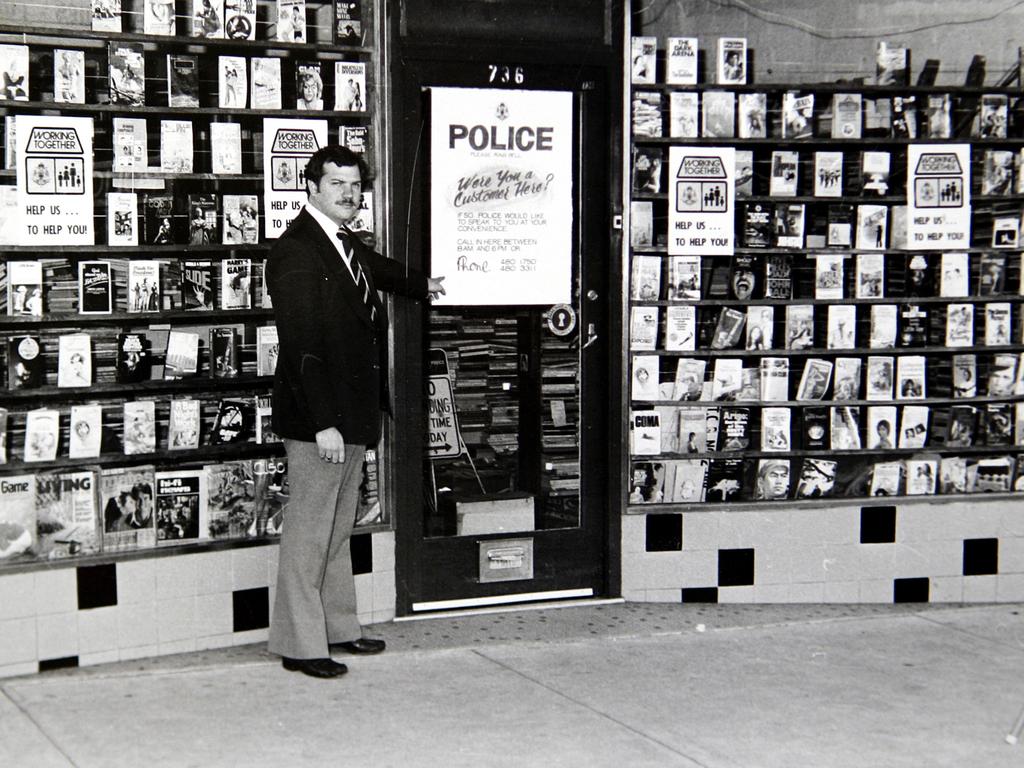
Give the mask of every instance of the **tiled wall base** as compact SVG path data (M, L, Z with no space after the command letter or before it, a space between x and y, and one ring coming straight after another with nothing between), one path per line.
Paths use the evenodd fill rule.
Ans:
M653 602L792 603L990 602L1024 600L1024 505L1018 500L972 500L899 505L834 503L821 508L775 506L771 510L691 512L624 516L622 523L622 594L627 600Z
M265 641L274 599L278 560L278 545L271 545L78 567L61 567L0 576L0 678L68 666L87 665ZM392 620L395 614L394 533L386 532L354 536L351 543L360 621L365 624Z

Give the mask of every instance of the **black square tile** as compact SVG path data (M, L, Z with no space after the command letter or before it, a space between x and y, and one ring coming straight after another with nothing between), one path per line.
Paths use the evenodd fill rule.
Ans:
M233 632L239 632L267 628L269 624L269 592L267 586L249 589L233 591Z
M77 582L78 604L80 610L118 605L117 593L116 563L77 567Z
M748 586L754 584L754 549L731 549L718 551L718 586Z
M974 575L989 575L998 573L998 557L999 541L995 538L988 539L971 539L963 541L963 575L967 576Z
M872 507L861 507L860 543L870 544L879 543L894 543L896 531L896 506L870 506Z
M52 659L42 660L38 661L38 671L43 672L69 668L77 668L79 665L79 656L72 656Z
M683 588L681 591L681 603L718 603L718 589L713 587L707 587L705 588Z
M350 545L353 573L355 575L373 573L372 540L372 534L353 535L350 540Z
M680 551L682 547L682 514L647 514L646 519L646 539L645 548L647 552L660 551Z
M894 580L894 603L925 603L929 602L930 586L929 578L903 578Z

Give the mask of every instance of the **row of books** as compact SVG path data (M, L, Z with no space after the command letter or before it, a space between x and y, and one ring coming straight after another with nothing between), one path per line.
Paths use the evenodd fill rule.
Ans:
M634 254L631 269L630 298L634 301L698 301L704 299L726 299L738 301L800 298L824 300L899 298L903 299L989 297L1024 294L1022 256L993 251L971 254L962 252L901 254L871 253L747 254L724 257Z
M931 94L919 96L869 97L853 92L831 94L824 110L815 111L816 94L803 91L784 91L778 104L771 103L767 92L736 92L723 90L671 91L666 96L658 91L635 90L632 95L631 124L633 138L716 138L805 140L821 138L847 140L866 138L923 139L948 139L956 136L985 139L1002 139L1019 134L1019 126L1012 124L1009 96L999 93L983 94L980 98L964 97L956 101L948 94ZM962 131L954 119L961 109L970 109L972 116Z
M203 39L251 40L264 39L280 42L303 43L311 41L307 32L307 0L266 0L268 20L264 36L258 36L258 0L188 0L186 14L177 14L174 0L143 0L141 9L122 9L122 0L92 0L92 27L93 31L112 32L138 31L148 35L167 36L183 35ZM359 45L362 40L362 5L360 0L333 0L333 39L336 44ZM127 23L134 15L141 15L141 29L127 29Z
M849 154L839 151L818 151L813 153L813 164L801 160L800 152L793 150L776 150L761 154L741 149L736 152L735 173L737 197L748 197L766 192L773 197L794 197L801 194L824 198L839 198L845 195L882 196L904 194L903 180L894 185L891 170L891 151L861 150L855 164ZM982 195L996 197L1024 193L1024 176L1021 172L1024 151L986 150L980 153L975 177L980 179L976 191ZM666 164L664 148L656 146L634 145L632 159L631 188L634 195L659 195L667 188L663 179Z
M826 399L829 394L834 401L867 400L871 401L922 400L931 397L966 398L1024 396L1024 353L1001 353L979 363L977 354L967 353L946 357L915 355L894 356L870 354L865 357L806 358L799 378L790 376L791 360L787 357L763 357L752 362L740 357L716 357L709 363L708 359L676 357L674 372L667 370L663 380L662 361L672 360L655 354L633 354L631 364L630 396L633 401L688 401L808 402Z
M659 79L658 56L658 38L654 36L633 36L631 40L631 82L635 85L661 83L685 85L697 84L700 78L699 64L700 40L696 37L667 37L664 46L664 77ZM744 85L751 79L748 70L748 41L742 37L718 37L715 51L715 66L716 82L721 85ZM874 54L875 66L874 85L910 85L910 48L882 40L877 42ZM927 86L934 84L941 62L929 59L922 70L917 84ZM976 59L972 64L969 83L980 84L984 77L984 62Z
M254 397L229 397L218 400L216 414L209 429L204 429L202 401L191 398L173 398L169 402L165 443L158 438L158 426L163 420L164 407L161 403L159 419L156 400L143 399L126 401L113 406L91 403L70 406L66 419L57 408L37 408L24 413L21 458L25 463L56 461L66 444L68 459L95 459L105 453L120 452L127 456L151 454L164 447L167 451L195 450L202 444L223 445L255 441L258 445L280 442L271 427L272 408L269 396L261 395ZM12 456L18 452L14 433L7 427L7 421L15 421L5 408L0 415L3 419L3 434L9 437L0 443L9 443ZM117 421L121 422L120 439L116 435ZM62 435L62 423L68 431Z
M655 306L633 305L630 312L630 349L635 350L691 351L743 349L753 352L765 352L773 349L802 350L824 349L841 350L939 346L965 348L978 346L995 347L1024 343L1024 316L1020 312L1020 304L994 301L982 304L951 303L943 307L909 304L903 305L874 303L859 310L856 304L831 304L827 306L827 326L815 323L815 304L787 304L777 317L775 306L760 304L745 307L696 307L691 304L673 304L663 309ZM978 334L975 329L976 325L984 326ZM1014 306L1018 307L1016 324Z
M160 373L159 380L175 380L197 377L201 369L201 334L193 330L171 329L161 334L164 345L160 352L153 349L153 341L143 332L125 332L116 334L116 350L103 338L95 344L90 333L81 332L59 335L57 341L56 387L89 387L99 382L93 359L113 362L113 380L119 383L138 383L153 380L155 373ZM12 390L38 388L47 384L48 354L38 335L8 337L6 348L8 388ZM238 377L242 369L239 328L230 326L209 328L206 372L209 377L221 379ZM255 372L257 376L273 376L276 369L279 347L276 325L256 327ZM162 370L158 371L153 358L163 358ZM111 377L107 375L102 379L109 381Z
M863 459L812 457L791 460L784 458L740 459L685 459L661 461L637 461L632 463L629 504L642 504L759 501L838 497L877 497L939 495L1024 491L1024 456L1001 455L981 457L947 456L876 462Z
M158 312L168 308L165 295L164 263L158 260L128 260L126 270L120 264L99 260L78 262L78 313L85 315L111 314L118 305L130 313ZM219 308L223 310L252 309L252 260L245 257L219 260L190 259L179 262L178 285L180 292L180 310L214 310L220 293ZM42 261L9 261L7 265L6 295L7 315L17 317L44 317L50 308L46 301ZM269 308L269 295L264 292L264 306Z
M159 96L160 104L173 108L208 106L204 94L216 95L216 105L224 109L281 110L285 104L296 110L322 111L325 107L325 95L329 92L320 60L295 62L292 80L295 88L284 91L282 69L285 58L218 55L215 73L207 73L196 54L166 53L166 96ZM108 43L107 56L108 74L107 95L109 103L131 107L154 105L154 77L147 84L145 48L142 43L116 41ZM52 100L56 103L86 104L86 72L90 70L84 50L54 49ZM334 61L332 70L335 111L367 112L365 62ZM19 87L0 90L4 100L27 101L34 95L30 89L29 46L4 44L0 48L0 66L4 74L20 83Z
M86 467L49 473L5 475L0 481L0 561L47 560L215 540L242 539L280 534L284 510L288 503L287 459L276 456L251 460L239 460L184 469L157 470L151 465L111 468Z
M668 406L632 410L630 417L630 451L632 455L693 454L755 450L782 453L822 450L855 450L884 451L894 449L989 447L1024 446L1024 402L987 402L983 407L965 404L936 409L925 405L893 405L810 407L794 408L779 406L754 407L742 406Z

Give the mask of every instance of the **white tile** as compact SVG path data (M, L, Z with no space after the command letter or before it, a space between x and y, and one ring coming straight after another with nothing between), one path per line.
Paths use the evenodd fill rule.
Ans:
M275 584L277 580L277 576L278 570L280 549L279 545L275 544L264 548L266 559L266 564L268 584Z
M42 660L62 658L78 655L79 651L78 620L77 613L70 612L61 614L53 614L36 617L37 629L38 658Z
M161 603L170 599L192 597L196 594L197 575L196 560L195 555L183 555L159 558L155 560L156 588L156 600Z
M233 645L242 645L258 643L266 643L268 635L268 629L259 629L242 632L237 632L233 633L234 641Z
M1010 505L1003 509L1000 520L1000 526L999 537L1024 537L1024 515L1018 502L1016 505Z
M999 540L998 552L999 562L999 572L1004 574L1015 573L1024 573L1024 539L1016 538L1004 538Z
M811 541L821 543L851 544L859 541L860 508L851 506L838 506L833 508L823 508L819 509L803 508L795 509L785 513L789 516L790 534L794 540Z
M118 605L118 647L123 648L156 645L158 641L158 626L156 605L151 602L125 605Z
M27 662L23 662L7 665L0 664L0 678L5 678L26 675L33 675L38 673L38 662L34 660Z
M118 598L118 606L147 603L152 604L156 596L156 559L140 559L120 562L116 563Z
M912 577L924 575L933 576L953 576L962 575L963 557L963 549L961 541L945 540L931 540L917 543L913 545L900 543L895 545L895 561L894 576L899 578Z
M73 567L62 567L58 568L36 571L34 575L34 599L37 615L49 613L64 613L78 610L77 583L77 569Z
M226 634L206 636L196 638L196 649L197 651L230 647L235 645L235 638L233 633L226 633Z
M967 576L963 578L963 601L971 603L978 602L995 602L997 594L997 576L993 575L980 575L976 576Z
M165 644L195 637L195 624L196 596L162 601L157 603L157 623L158 641L162 649Z
M232 594L228 592L218 594L197 596L196 601L195 620L195 633L197 637L220 635L230 633L233 627L233 605Z
M723 514L720 518L718 530L717 545L716 549L724 549L747 548L754 546L755 538L754 530L758 519L765 516L769 513L744 513L735 512Z
M11 619L35 616L37 606L35 602L34 587L34 572L0 575L0 621Z
M623 589L621 592L621 597L628 602L645 602L647 598L647 591L642 589L635 589L627 590ZM679 598L679 594L677 590L677 598Z
M0 621L0 667L28 661L34 661L38 659L37 653L38 647L36 617L25 617Z
M719 529L720 521L724 513L716 512L689 512L683 514L682 541L682 550L718 550Z
M99 651L87 653L83 653L79 655L79 666L84 667L112 663L120 660L120 652L117 648L112 650Z
M159 645L150 645L131 647L127 648L123 647L119 649L119 661L126 661L160 656Z
M118 626L118 607L110 606L81 611L78 612L79 639L80 657L89 654L101 653L118 648L119 631Z
M896 528L896 540L901 543L910 543L937 538L935 528L935 508L925 504L905 504L897 507Z
M623 552L621 559L621 587L623 591L639 590L643 590L644 586L644 581L643 562L642 555L638 553L629 553Z
M373 570L375 573L380 572L395 571L395 535L393 531L385 531L372 534L371 543L372 548Z
M199 553L195 555L196 585L196 594L201 595L226 592L232 592L232 563L230 550L219 550Z
M196 648L196 638L191 637L178 640L163 642L159 643L159 654L161 656L195 652Z
M716 587L718 578L718 551L697 551L684 553L682 567L678 584L681 588L704 587Z
M825 601L825 582L818 582L816 583L795 583L790 585L789 603L821 603Z
M372 612L388 610L394 610L396 603L396 583L394 571L389 572L377 573L372 574L373 582L373 595Z
M754 590L754 602L761 604L770 604L785 603L789 602L789 593L790 585L787 583L777 583L769 584L755 583Z
M997 600L1001 602L1024 602L1024 574L1001 574L997 576Z
M799 542L794 541L790 556L788 569L790 582L808 583L827 580L831 577L833 569L840 567L838 560L849 556L848 548L838 545L831 545L831 549L827 551L825 545L818 545L808 542L806 546L800 546Z
M645 551L646 528L646 515L623 515L621 521L621 544L623 553L641 553Z
M792 571L792 564L793 556L792 552L774 544L770 546L758 547L756 551L755 564L755 585L787 584L793 580Z
M833 544L823 546L821 566L826 581L858 581L866 579L888 577L887 573L891 570L892 544L868 545L843 545ZM799 580L802 581L818 581L819 576Z
M859 583L855 581L825 581L823 600L828 603L855 603L859 601L860 588Z
M356 597L357 612L373 612L373 606L374 593L373 582L373 574L358 574L354 578Z
M718 590L718 602L724 604L747 604L755 602L755 590L753 586L735 586L733 587L720 587Z
M268 571L266 561L267 557L266 552L267 547L260 546L232 550L232 589L238 590L264 587L268 585Z
M651 552L644 557L644 576L643 585L647 590L658 589L679 589L682 585L683 574L689 553L685 554L681 552Z
M867 544L857 545L856 558L856 566L859 573L852 574L863 579L892 579L897 569L897 548L907 546L888 543L883 544ZM904 568L904 573L908 569Z
M674 589L650 589L645 591L645 601L656 603L679 603L681 600L681 591L678 587Z
M892 580L868 580L866 579L860 582L860 602L867 603L894 603L894 586Z
M938 576L930 578L929 601L935 603L963 603L964 577L948 576Z

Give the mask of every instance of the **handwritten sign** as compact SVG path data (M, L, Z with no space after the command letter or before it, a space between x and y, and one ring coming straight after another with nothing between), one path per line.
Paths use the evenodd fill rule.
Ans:
M22 225L17 236L20 244L94 245L92 165L93 122L91 118L32 115L14 116L16 141L16 176L18 208Z
M431 89L431 274L444 275L447 294L433 303L444 305L550 304L568 302L571 297L572 251L572 94L568 92L457 88Z
M911 250L930 250L950 247L965 248L970 245L971 215L970 188L970 144L942 144L918 145L910 144L908 148L907 172L908 184L907 248Z
M670 254L691 255L733 255L735 243L735 196L734 192L735 172L735 149L730 147L685 147L671 146L669 153L669 217L668 250Z
M264 118L264 196L266 208L264 220L264 234L267 239L279 237L302 208L307 198L305 178L305 167L311 154L326 145L328 138L328 126L326 120Z

